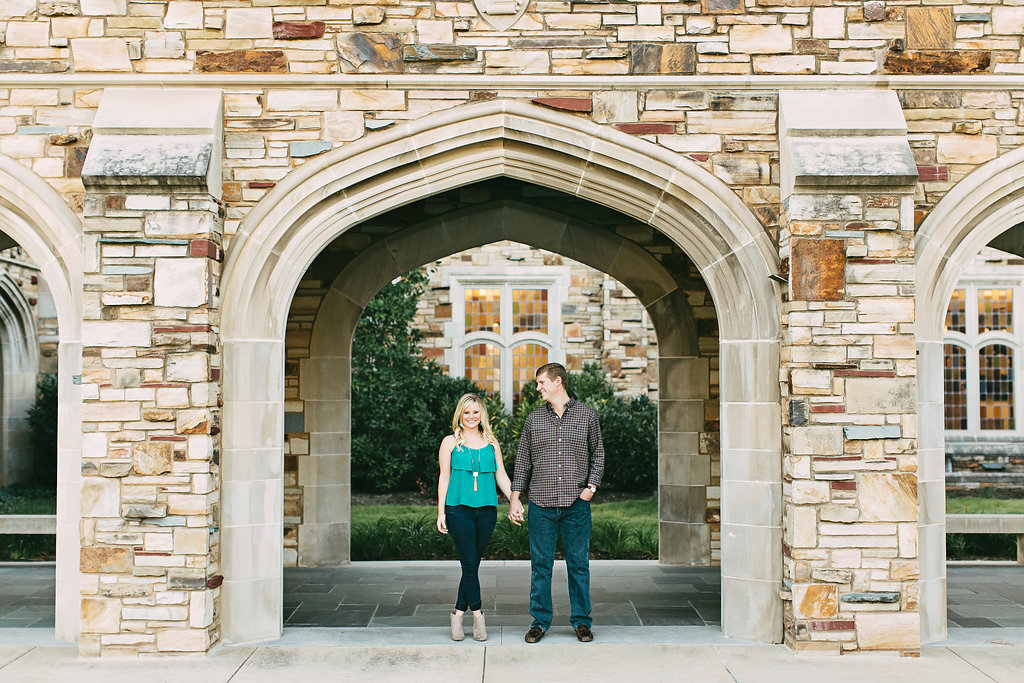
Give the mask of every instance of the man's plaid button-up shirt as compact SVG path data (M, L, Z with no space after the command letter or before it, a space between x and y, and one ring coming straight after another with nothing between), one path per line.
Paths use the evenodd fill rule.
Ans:
M549 403L530 413L525 422L518 446L511 489L515 491L527 491L531 502L544 507L569 507L587 485L599 486L604 470L604 449L597 414L593 409L571 398L566 405L562 417L558 417Z

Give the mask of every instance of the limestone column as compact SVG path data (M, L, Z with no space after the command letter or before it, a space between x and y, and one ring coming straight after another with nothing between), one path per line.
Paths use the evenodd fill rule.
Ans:
M780 250L789 273L788 299L783 306L784 458L784 552L785 643L797 650L891 650L913 655L920 647L917 476L917 404L914 311L913 193L917 176L903 115L895 92L803 92L780 93L780 123L783 217Z
M86 189L82 402L81 653L85 655L207 651L220 637L215 615L222 577L219 567L219 440L220 352L217 296L221 263L220 154L221 97L219 91L155 90L106 90L94 121L94 136L82 173Z

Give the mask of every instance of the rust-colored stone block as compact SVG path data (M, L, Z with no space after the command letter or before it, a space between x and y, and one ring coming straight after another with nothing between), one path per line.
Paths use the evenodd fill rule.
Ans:
M123 573L130 572L132 568L132 549L124 547L82 547L80 553L80 571L84 573Z
M88 151L88 147L68 147L65 163L65 171L66 177L71 178L81 177L82 168Z
M966 74L987 72L992 62L992 53L987 51L970 52L949 50L951 51L924 51L888 52L884 62L884 68L887 73L896 74Z
M320 21L306 22L299 22L279 21L273 23L272 31L274 39L281 40L313 39L323 37L326 26L324 22Z
M280 50L240 50L224 52L216 52L201 50L196 53L196 69L201 72L233 72L286 73L288 69L288 63L284 52Z
M667 123L625 123L621 124L616 124L616 128L624 132L636 135L667 134L673 134L675 131L675 125Z
M836 301L844 299L845 287L845 241L840 239L793 239L790 270L791 294L793 300L816 301Z
M591 98L574 98L563 97L559 98L533 98L532 103L554 109L566 111L583 112L590 113L593 109L593 102Z

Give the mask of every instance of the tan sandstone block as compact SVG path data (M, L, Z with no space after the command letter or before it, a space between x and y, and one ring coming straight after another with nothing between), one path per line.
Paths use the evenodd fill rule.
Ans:
M227 10L226 16L225 37L229 39L254 38L272 38L273 11L268 8L236 8Z
M178 527L174 529L173 538L173 551L175 554L194 555L205 555L209 550L207 542L209 534L208 530L204 527L200 528L192 528Z
M133 449L133 467L138 475L157 475L170 472L172 468L173 456L173 445L169 442L149 442L134 444Z
M130 548L120 547L94 547L82 547L80 551L80 571L84 573L126 573L132 570L132 556L133 552Z
M798 618L828 618L835 617L838 613L839 598L838 593L838 587L834 584L794 584L792 588L793 596L793 606L795 614Z
M894 377L896 378L846 378L846 411L851 414L892 414L916 412L917 400L917 389L916 378Z
M829 482L817 481L796 480L792 482L791 495L792 502L796 504L807 504L824 503L829 501Z
M862 521L916 521L918 517L917 478L915 474L907 473L865 473L861 475L858 493Z
M864 650L883 649L889 650L908 649L917 649L920 645L920 617L918 613L857 613L855 617L855 626L858 646Z
M121 601L116 599L94 598L83 598L81 602L81 629L83 633L119 633Z
M163 23L165 29L202 29L204 20L203 3L198 1L172 0L168 3Z
M10 22L7 26L5 40L7 47L47 47L49 43L49 22L42 21L40 22Z
M165 629L157 632L157 650L163 652L202 652L207 650L210 645L209 633L202 629Z
M120 38L77 38L70 41L74 68L76 72L99 72L103 71L120 72L131 72L132 68L127 46L124 40Z
M939 136L936 153L937 163L954 163L977 164L998 157L998 150L997 137L989 135L973 135L948 134Z
M83 477L80 507L82 517L120 517L120 487L119 480L100 477Z
M404 110L406 106L405 93L400 91L378 90L342 90L337 93L340 98L340 109L352 111L381 111Z
M791 31L789 27L781 26L736 25L732 27L729 36L730 52L754 54L783 54L791 52L793 47Z

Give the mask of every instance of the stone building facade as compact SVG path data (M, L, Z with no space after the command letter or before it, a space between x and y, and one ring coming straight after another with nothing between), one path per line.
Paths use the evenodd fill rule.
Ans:
M203 652L218 642L252 642L281 634L285 529L299 565L330 565L348 561L349 351L352 330L365 302L394 276L470 248L507 240L545 249L607 273L637 295L658 335L660 561L722 565L722 628L725 635L830 652L889 650L911 655L946 633L944 552L943 329L947 305L963 268L982 247L1020 222L1024 9L1013 0L938 4L913 0L686 0L679 2L487 2L303 0L5 0L0 15L0 229L38 264L56 305L61 396L58 487L57 636L78 641L82 654Z

